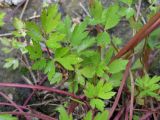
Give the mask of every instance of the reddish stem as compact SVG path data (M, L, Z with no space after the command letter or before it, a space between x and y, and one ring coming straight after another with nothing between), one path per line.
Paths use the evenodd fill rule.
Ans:
M0 102L0 106L9 106L16 107L12 104L3 102ZM22 109L29 110L29 109L24 106L17 105L18 107Z
M134 101L134 91L135 91L134 87L135 89L133 76L131 71L130 69L130 73L131 85L131 94L130 107L130 116L129 120L132 120L133 118L133 113L134 105L133 107Z
M12 105L13 106L19 110L21 112L23 112L23 110L14 102L7 96L3 93L1 92L0 91L0 95L4 97L7 101L9 101Z
M130 69L132 63L132 59L130 59L126 67L126 70L123 76L123 78L121 82L121 84L118 91L117 95L113 104L112 109L111 107L109 118L111 118L117 106L122 93L123 88L124 86L129 73L129 69Z
M24 88L28 88L36 90L43 90L56 93L63 95L70 96L76 99L81 100L81 97L74 95L76 94L71 93L61 90L59 90L55 88L51 88L43 86L35 85L36 86L32 85L21 84L13 83L0 83L0 86L3 87L11 87Z
M31 117L35 117L40 119L41 120L57 120L57 119L49 117L50 116L45 117L47 116L44 117L43 115L37 114L39 115L31 113L15 112L0 112L0 114L7 114L18 115Z
M149 112L147 113L140 118L140 120L145 120L151 116L153 114Z
M151 18L147 24L145 24L143 28L129 41L118 53L111 61L115 60L115 59L119 58L129 51L130 50L131 50L140 42L146 37L154 30L160 26L160 12L158 12L155 16Z
M31 99L34 94L35 94L35 90L32 91L32 92L25 101L23 105L24 106L26 106ZM42 81L40 81L38 85L42 85L43 84L46 79L47 81L47 76L45 77L44 78Z
M32 113L34 113L34 116L39 116L40 115L40 116L43 116L45 119L49 118L49 119L54 120L50 116L47 116L48 115L42 114L42 113L36 111L30 108L28 108L23 106L16 105L20 108L25 110L32 111ZM12 107L16 107L13 104L10 104L10 103L0 102L0 106L12 106ZM28 117L33 115L29 115L29 116L28 115L26 115L26 112L24 112L24 115ZM21 112L22 113L22 112ZM18 115L19 115L19 114ZM23 114L22 115L23 115Z
M33 109L31 109L32 112L37 115L42 116L48 120L47 118L48 118L52 120L54 119L55 120L55 118L53 118L47 115L43 114L42 113L37 111Z
M32 92L25 101L23 105L24 106L26 106L29 102L35 93L35 90L32 91Z
M143 115L140 119L141 120L145 120L151 116L154 112L147 112L147 113ZM160 107L158 107L154 109L155 113L157 111L159 114L158 110L159 112Z
M116 117L115 116L114 120L120 120L121 117L124 112L125 108L123 107L118 113Z
M131 107L127 106L126 108L125 115L125 120L129 120L129 108Z

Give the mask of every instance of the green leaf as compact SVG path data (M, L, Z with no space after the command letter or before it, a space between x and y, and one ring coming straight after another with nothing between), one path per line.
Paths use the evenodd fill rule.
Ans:
M49 36L49 38L46 43L48 47L52 49L56 49L61 47L61 41L64 39L65 35L57 32L53 33Z
M115 94L115 92L108 92L104 93L106 92L103 92L99 93L98 97L102 98L103 99L108 99L112 98Z
M105 109L102 113L98 113L95 117L94 120L108 120L109 118L109 112L106 110Z
M136 103L140 105L144 105L144 99L142 99L142 98L138 96L137 98L136 96Z
M150 79L152 80L149 80L148 84L150 84L150 85L158 83L160 80L160 76L155 76Z
M110 92L104 93L106 92L102 92L100 93L99 93L98 97L104 99L108 99L112 98L115 94L115 92Z
M16 40L17 39L13 39L12 42L12 47L16 49L20 49L20 50L22 54L25 54L29 51L26 49L26 45L25 44L21 42Z
M132 6L131 5L133 1L134 0L119 0L122 2L128 5L128 6Z
M104 60L107 65L110 61L113 55L114 50L111 46L106 53L105 60Z
M136 81L136 86L138 86L140 91L140 94L138 95L140 98L147 97L153 97L157 99L158 100L160 100L159 94L157 92L158 89L159 91L160 87L159 83L160 81L160 76L155 76L151 78L150 78L147 74L141 78L138 78Z
M86 22L83 22L79 24L75 26L75 27L72 34L71 39L71 43L73 46L77 46L81 44L82 40L88 36L88 32L85 31L87 26Z
M43 40L43 39L40 29L36 23L32 22L27 22L26 25L27 31L27 35L29 35L30 36L32 40L37 42L38 40L38 42Z
M109 7L109 8L103 11L102 19L106 20L105 21L104 26L105 24L105 29L110 29L114 27L119 23L120 19L120 17L118 13L119 9L119 6L116 4Z
M106 45L110 44L110 37L108 33L107 32L104 32L100 33L97 37L97 41L98 45L100 45L106 47Z
M5 47L1 48L1 50L6 54L10 53L12 50L12 49Z
M132 70L136 70L137 69L142 68L143 65L142 64L140 60L141 59L137 59L133 65L132 68Z
M60 58L56 58L56 61L60 63L65 69L70 70L74 70L73 66L71 65L75 65L81 62L83 60L81 58L75 55L71 54L70 55L66 55L66 56Z
M55 30L58 24L60 23L61 19L61 15L62 14L58 13L58 6L55 4L50 5L48 8L43 9L42 13L41 14L41 22L42 26L46 33L49 33Z
M6 62L3 67L5 68L9 68L12 67L14 71L17 67L18 69L19 63L18 59L12 58L8 58L4 60L6 61L4 62Z
M44 71L45 74L47 74L49 81L52 80L52 79L55 74L55 65L53 60L50 60L46 65L46 67Z
M13 24L14 26L17 30L21 30L25 28L25 23L20 20L21 19L15 18L14 19Z
M87 50L82 52L81 51L80 55L82 58L83 59L82 66L87 67L92 67L90 68L86 68L88 69L92 69L92 73L95 73L95 70L98 65L99 65L99 61L101 61L100 53L99 53L96 51L91 50Z
M56 49L55 54L55 58L58 58L63 57L69 52L69 48L65 47L61 48Z
M94 0L94 1L90 8L90 12L93 17L98 20L100 18L101 18L103 10L103 7L100 1L98 0Z
M110 82L112 83L113 87L119 87L123 76L123 73L121 72L113 74L112 75L109 79Z
M87 83L86 88L84 91L85 95L89 98L92 98L96 97L96 93L94 85L90 83Z
M72 116L70 115L68 115L68 114L64 107L62 106L58 107L57 109L60 114L59 116L59 120L73 120Z
M120 45L122 45L123 41L122 43L123 40L121 38L113 36L112 42L117 46Z
M85 115L84 120L92 120L92 111L88 111L90 112L87 112L86 117Z
M80 73L86 77L89 78L93 78L93 77L95 74L95 68L92 66L86 66L80 70Z
M114 61L108 66L109 68L109 72L115 74L113 73L117 73L123 70L125 70L126 66L128 62L128 60L125 60L119 59Z
M160 35L159 37L160 28L159 28L155 30L154 30L149 37L147 41L149 42L147 42L149 47L152 49L156 48L159 49L160 49L160 40L159 42Z
M0 120L18 120L18 118L11 116L13 115L7 114L0 114Z
M81 75L79 71L76 72L75 80L81 85L85 85L85 79L82 75L82 73Z
M26 48L28 51L31 59L35 60L36 59L41 58L42 54L42 52L41 47L39 43L33 42L33 45L27 46Z
M72 22L70 17L68 16L66 16L63 22L62 22L58 25L57 30L58 31L61 33L65 34L68 40L71 38L71 30Z
M97 84L95 87L93 84L89 83L87 83L86 88L84 91L85 95L89 98L96 98L94 97L98 98L96 97L103 99L108 99L112 98L115 94L115 92L112 92L112 90L113 88L111 83L104 83L101 79Z
M87 37L87 38L83 40L81 44L79 46L75 46L75 48L76 48L78 52L80 52L92 46L93 46L96 41L95 42L95 38L93 38Z
M129 19L130 25L131 28L136 30L137 31L141 29L143 25L141 21L142 20L135 21L135 19L133 17Z
M51 85L52 84L59 83L62 79L62 74L60 73L55 73L52 79L49 79Z
M78 86L78 82L76 81L73 81L69 82L69 86L68 84L69 88L69 92L72 93L76 93L77 92L79 87Z
M108 99L112 98L115 94L116 93L111 91L113 88L111 83L104 83L103 81L99 81L96 87L97 94L97 98L98 97L102 99Z
M103 62L99 63L99 64L96 69L96 72L97 76L102 77L104 74L106 69L107 70L108 69L104 62Z
M134 9L130 7L126 9L126 18L128 19L133 16L134 16L135 11L134 10Z
M137 115L133 115L133 120L139 120L141 118Z
M98 99L91 99L90 104L93 109L96 108L101 111L103 111L105 106L104 102L102 100Z
M41 70L45 68L46 64L46 61L43 57L42 59L38 60L32 65L32 69L35 70Z
M1 28L4 24L4 21L3 21L5 14L5 13L0 12L0 26Z
M3 46L5 46L10 47L11 43L10 45L10 39L6 38L7 37L2 37L1 39L0 37L0 41Z

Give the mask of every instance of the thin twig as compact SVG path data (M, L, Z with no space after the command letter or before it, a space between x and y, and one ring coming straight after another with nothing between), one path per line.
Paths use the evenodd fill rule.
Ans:
M128 115L129 111L129 108L131 107L127 106L126 108L125 115L125 120L129 120L129 113Z
M0 102L0 106L9 106L16 107L12 104L4 102ZM22 109L30 111L29 110L27 107L18 105L17 106Z
M140 13L141 6L142 0L139 0L138 3L137 12L135 20L138 21L138 20Z
M29 2L29 0L26 0L25 4L21 13L19 18L22 19L25 11Z
M149 112L147 113L140 118L140 120L145 120L151 116L153 114Z
M22 77L25 81L27 83L31 85L32 85L34 84L30 81L32 80L29 80L26 76L22 75Z
M91 16L82 3L80 2L79 4L80 6L84 11L87 15L87 16L91 17Z
M29 64L29 62L26 55L23 55L24 58L26 63L28 64L26 65L30 67L27 67L34 82L36 84L37 81L35 76ZM26 1L20 16L19 18L22 19L25 11L29 2L29 0L24 0Z
M7 15L4 19L5 22L9 22L10 20L14 15L18 9L18 8L22 6L26 0L23 0L23 1L19 3L15 9L8 14Z
M43 115L43 116L38 114L28 113L24 112L26 113L18 112L0 112L0 114L7 114L18 115L31 117L35 117L42 120L58 120L54 118L52 118L49 116L47 116L47 117Z
M150 105L152 109L154 109L153 100L151 97L150 101ZM154 120L158 120L155 113L153 113Z
M0 34L0 37L8 37L14 35L11 33L3 33L5 34Z
M47 105L51 102L53 102L53 100L46 100L48 101L43 101L41 102L28 105L26 106L38 106ZM59 106L56 104L55 104L55 105Z
M35 94L35 90L32 91L32 92L25 101L23 105L24 106L26 106L31 99L34 94ZM44 81L46 81L48 77L46 75L43 80L38 83L38 85L42 85Z
M124 72L123 78L121 82L121 85L120 86L117 94L115 100L111 109L110 112L109 118L111 118L117 106L122 93L122 91L128 76L130 67L131 67L132 63L132 61L134 60L130 59L126 67L125 74Z
M145 120L150 117L153 113L150 111L148 112L141 117L140 120ZM160 112L158 112L160 108L160 107L158 107L154 109L156 113L156 110L158 114Z
M23 111L19 106L18 107L16 103L12 101L9 97L4 94L5 93L0 92L1 97L2 96L8 101L17 109L21 112L23 112Z
M34 15L30 17L25 19L26 21L34 19L40 18L40 15Z
M80 97L82 96L76 96L75 94L71 93L61 90L54 88L47 87L43 86L35 85L36 86L32 85L23 84L9 83L0 83L0 86L3 87L9 87L24 88L28 88L36 90L42 90L51 92L63 95L69 96L79 100L83 99Z
M125 108L123 107L118 113L114 119L115 120L120 120L121 117L124 112Z
M56 119L47 115L43 114L42 113L35 110L31 108L30 108L34 114L38 115L47 119L44 120L56 120Z
M37 82L36 78L30 66L28 59L26 55L23 55L25 61L27 65L27 69L28 69L33 80L36 85Z
M133 116L133 112L134 106L133 108L134 100L134 85L135 87L134 82L133 76L131 70L129 70L131 82L131 96L130 109L130 115L129 120L132 120Z
M144 24L146 24L146 20L145 19L142 15L140 11L139 13L139 17L140 16L143 23ZM135 7L137 10L138 12L138 6L136 4Z

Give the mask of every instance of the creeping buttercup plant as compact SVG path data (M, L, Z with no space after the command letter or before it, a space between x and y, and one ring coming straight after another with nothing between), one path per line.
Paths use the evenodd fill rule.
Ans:
M90 104L93 109L96 108L101 111L103 111L105 107L105 103L100 99L108 100L112 98L115 94L112 90L113 89L112 85L109 81L109 77L108 74L113 74L118 73L124 70L128 61L120 59L116 60L109 65L107 65L107 61L109 61L106 54L102 54L106 51L106 46L110 46L110 35L106 32L100 33L95 37L89 35L89 31L86 31L87 25L90 24L90 19L84 19L84 21L78 24L72 24L70 17L65 17L64 22L60 20L60 14L58 11L57 5L52 5L48 8L45 8L42 12L41 19L41 23L40 28L36 23L30 22L26 22L27 35L29 35L31 39L31 45L27 46L27 49L29 53L30 59L34 61L32 68L34 70L40 70L47 74L49 80L51 84L59 83L63 80L62 74L57 67L58 66L62 67L69 72L72 72L73 76L72 78L68 77L69 88L70 92L76 93L81 90L81 87L85 87L84 92L86 96L90 99ZM43 51L42 44L46 47L49 55L48 59ZM98 46L102 46L102 50L98 51ZM91 93L96 93L92 96ZM110 28L114 26L114 23Z
M69 81L70 85L74 82L80 85L85 85L87 78L90 82L94 82L91 80L97 78L96 82L98 82L99 77L104 79L104 81L108 81L108 73L112 73L112 74L120 72L124 70L127 63L127 60L120 59L115 61L111 64L107 66L108 55L103 53L106 51L106 46L110 46L110 37L107 32L99 33L97 37L90 36L89 31L85 30L90 23L90 19L87 18L82 22L78 24L72 24L70 17L66 17L63 22L60 17L61 16L58 10L58 5L51 5L50 7L46 8L42 11L41 20L41 25L38 26L36 23L30 22L26 23L27 34L31 39L31 44L27 48L29 53L30 59L34 61L32 68L35 70L40 70L44 71L44 73L48 75L48 78L51 83L56 83L55 79L55 75L61 78L61 81L59 78L58 82L62 81L62 76L56 66L62 67L68 71L72 71L75 75L74 79ZM49 59L45 54L42 46L45 46L49 55ZM99 52L98 47L103 47ZM74 89L72 92L76 92Z
M66 16L63 20L60 12L58 10L58 5L54 4L47 7L43 8L40 18L40 23L30 21L28 22L24 22L17 18L15 18L13 24L16 30L13 31L14 39L10 40L6 38L1 38L1 43L5 46L2 50L6 53L10 53L14 49L19 50L24 57L28 56L31 67L28 66L29 71L33 70L35 72L37 71L46 75L51 86L62 86L66 82L65 89L66 90L75 95L83 95L78 100L71 98L74 102L83 105L81 106L88 105L82 117L85 120L105 120L109 119L109 112L108 107L111 107L111 100L115 98L117 87L120 86L123 74L129 61L129 59L119 58L112 61L113 56L119 51L119 47L123 43L122 39L110 34L110 30L117 26L120 23L121 19L126 19L134 30L138 30L142 25L141 21L135 21L134 19L136 12L132 4L136 1L128 0L121 0L106 8L102 4L99 0L94 0L89 9L90 17L85 17L81 23L73 23L70 17ZM144 100L148 97L150 97L160 101L159 92L160 87L159 83L160 79L157 75L151 78L146 73L144 76L140 77L135 80L135 92L136 101L140 100ZM60 106L56 109L59 113L59 120L73 120L74 116L68 113L63 106ZM154 43L153 41L157 36L159 29L156 30L149 38L146 45L152 49L159 48L159 42ZM18 68L19 64L19 59L13 58L7 58L4 67L7 68L11 67L14 69ZM132 68L133 72L143 67L143 64L137 59ZM6 116L9 120L16 119L8 114L4 115L0 115L0 119ZM5 14L0 14L0 27L4 24L1 18L3 18ZM96 28L96 34L93 35L90 30L92 28ZM70 108L69 103L65 107ZM22 37L24 41L20 41ZM33 84L37 84L35 80Z

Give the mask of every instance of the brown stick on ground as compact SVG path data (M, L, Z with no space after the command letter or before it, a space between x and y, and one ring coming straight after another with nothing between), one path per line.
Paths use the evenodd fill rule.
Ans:
M160 26L160 12L159 12L149 20L147 24L145 24L139 32L125 45L117 54L111 61L115 60L115 59L119 58L129 51L130 50L131 50L140 42L146 37L153 31Z

